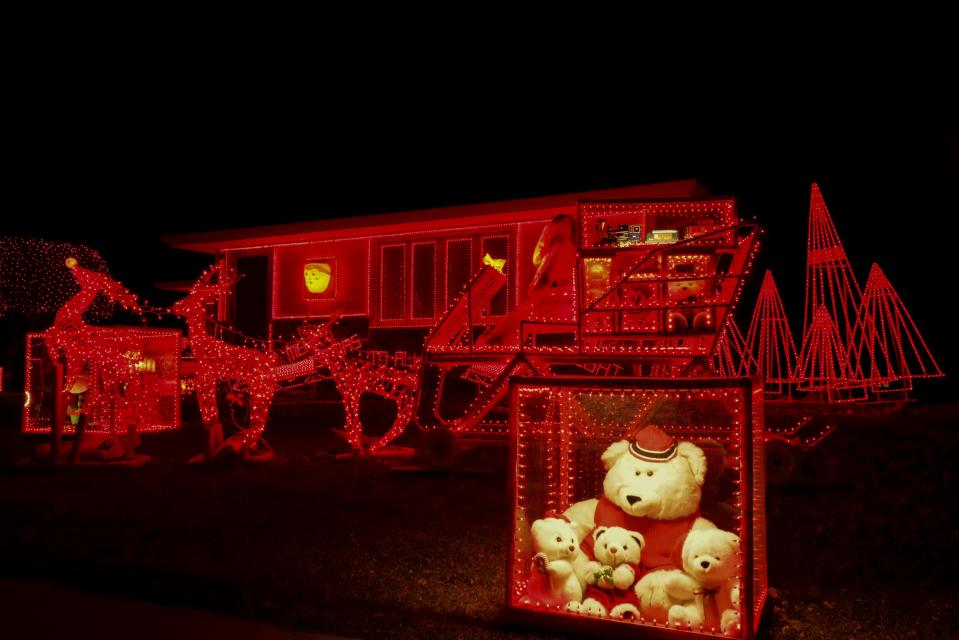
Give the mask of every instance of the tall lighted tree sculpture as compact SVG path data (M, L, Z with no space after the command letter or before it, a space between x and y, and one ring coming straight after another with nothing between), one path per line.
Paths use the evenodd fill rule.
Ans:
M772 395L781 395L789 390L789 384L795 382L797 352L784 307L771 271L766 270L745 342L747 350L755 359L759 370L764 376L766 393Z
M839 237L817 184L812 183L808 231L805 304L803 329L804 341L821 307L825 307L835 323L839 338L844 346L849 346L862 294Z
M836 325L826 307L822 304L816 311L811 325L805 335L795 374L799 381L798 389L819 395L819 399L830 402L849 398L848 390L852 379L847 353Z
M727 317L723 331L719 335L714 351L712 364L716 375L724 377L747 376L757 373L759 368L758 363L749 349L740 329L730 313Z
M879 266L873 263L863 294L863 299L854 329L850 350L850 367L858 369L855 373L855 378L863 378L875 392L908 391L914 378L939 377L943 375L911 317L898 295Z

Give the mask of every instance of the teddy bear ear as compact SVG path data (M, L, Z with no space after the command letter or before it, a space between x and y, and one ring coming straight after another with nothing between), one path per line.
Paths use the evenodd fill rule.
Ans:
M595 529L594 534L594 541L599 539L600 536L605 533L608 529L607 527L600 526Z
M637 532L631 532L631 536L637 543L637 544L641 550L645 544L643 536Z
M538 534L537 532L542 529L545 525L542 519L538 519L533 522L531 526L531 533L535 538Z
M698 486L702 487L705 481L707 466L706 457L702 450L694 444L685 441L679 443L677 447L677 454L681 457L685 458L691 470L695 480Z
M723 531L727 542L732 546L736 548L739 548L741 544L740 539L736 534L727 531Z
M629 447L629 443L626 439L612 443L605 451L601 457L605 470L608 471L627 451Z

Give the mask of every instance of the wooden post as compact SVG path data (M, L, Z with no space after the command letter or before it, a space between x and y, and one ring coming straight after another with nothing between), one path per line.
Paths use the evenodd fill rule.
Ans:
M54 400L53 422L51 426L51 453L53 464L58 464L62 445L63 426L66 419L66 411L63 386L65 368L61 362L57 361L55 367L54 376L55 402Z
M125 459L130 459L134 457L134 451L137 434L137 420L132 416L127 416L127 422L126 445L124 455Z
M76 463L79 457L81 441L84 434L87 419L87 415L85 412L81 412L77 423L75 435L70 454L70 459L69 461L71 465Z
M212 461L214 454L222 444L222 423L218 420L216 420L211 428L208 430L206 460L208 462Z

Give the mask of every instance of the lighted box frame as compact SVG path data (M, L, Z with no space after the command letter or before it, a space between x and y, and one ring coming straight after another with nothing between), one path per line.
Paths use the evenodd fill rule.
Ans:
M655 424L679 441L688 440L703 447L710 465L724 458L723 468L708 470L701 506L704 517L716 520L717 527L735 532L741 539L741 631L737 637L747 639L754 637L767 592L765 524L763 385L760 378L707 378L665 379L661 378L519 377L510 381L511 433L509 484L512 522L508 541L506 607L516 621L560 629L616 637L726 637L719 631L672 628L663 622L622 620L567 612L563 606L531 602L526 596L532 556L529 525L548 514L560 514L577 501L600 496L604 472L600 455L610 443L627 438L645 424ZM621 423L611 419L602 423L603 433L582 433L588 422L574 419L584 414L583 402L564 417L561 407L574 395L589 398L594 407L609 407L611 398L641 399L648 404ZM707 489L719 484L716 474L733 487L726 502L713 495L713 507L735 506L726 516L736 526L725 525L707 510ZM725 415L716 412L715 422L695 419L704 408L721 406L731 408ZM681 415L674 426L665 425L661 415ZM543 492L539 500L530 499L535 489ZM537 408L532 416L526 414L529 407Z
M139 433L173 430L181 426L181 361L182 335L176 329L123 327L88 327L89 335L100 338L110 345L120 344L162 363L161 370L140 373L141 383L148 381L153 392L145 392L142 397L146 410L140 412ZM63 389L63 378L57 378L57 373L65 374L65 367L58 369L57 364L50 356L43 333L34 332L26 334L25 380L25 402L23 407L21 432L25 433L44 434L51 433L57 393L63 394L65 404L72 396ZM94 411L86 430L92 433L124 433L127 426L116 423L122 411L131 410L107 390L103 390L104 406ZM73 425L65 424L62 432L69 434L76 432ZM170 401L166 413L159 405L164 400ZM163 420L164 412L169 419Z

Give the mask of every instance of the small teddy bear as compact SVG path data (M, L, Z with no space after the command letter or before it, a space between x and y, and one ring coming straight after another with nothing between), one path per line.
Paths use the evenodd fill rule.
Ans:
M668 613L669 625L693 628L720 629L725 635L738 635L741 629L739 607L740 593L739 566L741 562L740 540L734 533L716 529L695 529L686 536L682 549L683 574L675 575L669 590L671 595L687 602L671 606Z
M600 526L594 530L594 560L587 565L586 574L586 583L608 590L616 589L621 590L628 589L635 581L642 550L645 542L641 533L614 526L608 527Z
M710 313L701 306L696 306L691 309L675 308L671 309L669 313L668 331L683 332L688 330L701 331L710 325ZM687 305L696 305L697 302L702 303L706 285L704 280L675 280L668 283L668 299L670 304Z
M574 530L576 524L560 518L546 517L533 522L531 530L533 546L536 553L533 558L528 591L531 597L550 604L559 605L574 603L574 607L580 604L583 597L583 585L574 570L573 558L579 553L579 542Z
M627 609L634 613L634 607L624 608L624 604L636 604L630 588L635 582L645 541L641 533L614 526L599 526L593 532L594 543L593 550L595 559L585 565L585 579L588 586L583 602L577 607L571 603L569 608L586 614L602 616L609 615L611 609L615 616Z

